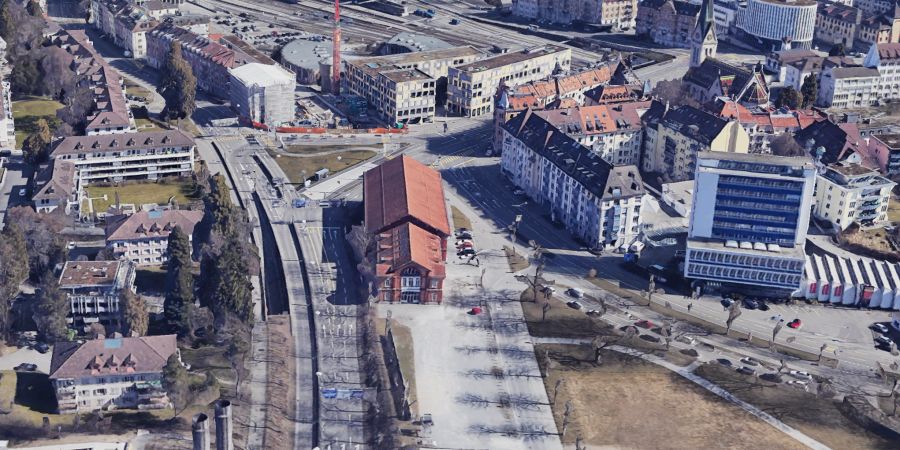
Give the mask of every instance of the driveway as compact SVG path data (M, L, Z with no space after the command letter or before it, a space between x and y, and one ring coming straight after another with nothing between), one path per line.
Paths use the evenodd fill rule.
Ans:
M0 370L12 370L21 363L32 363L37 365L39 371L45 373L49 373L52 354L52 349L46 353L42 354L35 350L27 348L21 348L0 357Z

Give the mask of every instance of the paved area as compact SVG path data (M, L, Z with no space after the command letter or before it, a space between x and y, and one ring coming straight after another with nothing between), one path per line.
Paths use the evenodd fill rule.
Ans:
M35 350L27 348L21 348L0 357L0 370L12 370L20 364L25 363L37 364L37 370L44 373L49 373L52 354L52 349L46 353L43 354Z
M5 174L0 190L0 229L4 223L7 210L13 207L28 204L30 200L28 195L28 178L30 174L30 170L23 161L22 155L13 155L8 157ZM26 189L26 196L20 196L20 189Z
M518 299L525 286L511 275L502 248L504 241L502 235L489 233L490 227L470 208L449 192L451 202L462 208L472 221L476 236L475 243L481 253L479 267L462 263L453 255L449 257L443 304L439 306L379 304L379 314L384 316L389 309L393 318L410 327L414 343L418 412L433 414L435 425L428 430L425 440L428 445L443 448L534 449L560 449L561 445ZM481 306L485 313L478 315L466 314L474 306ZM484 269L483 286L478 285Z

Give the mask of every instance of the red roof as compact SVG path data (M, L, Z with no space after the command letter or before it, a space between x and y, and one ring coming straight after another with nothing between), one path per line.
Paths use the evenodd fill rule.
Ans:
M445 274L445 267L442 259L441 238L412 223L408 222L380 234L378 241L378 263L376 268L377 276L400 271L408 265L414 264L426 270L429 277L443 278Z
M379 233L405 222L413 222L430 232L445 237L450 235L450 227L447 215L440 173L403 154L402 156L389 160L365 173L364 178L365 221L368 232Z

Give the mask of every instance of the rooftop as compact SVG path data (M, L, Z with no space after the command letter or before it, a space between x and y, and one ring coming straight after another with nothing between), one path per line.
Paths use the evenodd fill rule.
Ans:
M376 269L379 275L395 272L412 263L428 270L428 275L434 277L443 277L445 273L444 262L442 258L441 242L438 236L429 232L414 223L408 222L401 225L387 230L379 235L377 239L379 261Z
M397 70L385 72L382 75L393 81L399 83L420 80L427 80L432 78L432 77L418 69L410 69L408 70Z
M832 76L837 79L860 78L878 78L880 74L877 68L857 67L836 67L832 69Z
M406 31L402 31L389 39L386 43L392 45L402 46L407 48L412 52L417 52L444 49L453 47L452 45L436 37L428 35L412 33Z
M179 130L162 130L164 131L136 132L131 133L83 136L70 136L61 140L52 151L51 157L55 158L61 155L87 153L102 151L117 151L156 148L163 146L169 147L182 146L194 146L194 141L192 137Z
M876 139L880 141L884 144L891 149L900 149L900 134L882 134L873 136Z
M171 355L177 351L176 335L170 335L98 339L81 342L60 342L55 344L49 373L51 379L65 379L89 377L107 374L125 374L158 373L162 371Z
M459 66L455 68L461 72L479 72L498 68L544 56L566 51L567 49L563 47L554 45L545 45L538 47L525 49L517 52L511 52L498 55Z
M433 233L445 236L450 235L450 227L444 198L442 181L439 173L408 156L404 155L387 161L364 173L364 197L365 223L369 233L380 233L405 221L411 221Z
M68 261L65 264L60 276L59 283L59 287L63 289L68 289L91 286L113 286L116 282L121 265L128 263L120 261Z
M394 55L377 56L347 59L347 64L355 66L368 73L373 76L385 71L395 70L405 68L414 68L424 63L439 60L445 60L463 57L474 57L483 55L482 52L470 46L462 46L428 51L398 54Z
M597 105L563 109L536 111L534 113L548 122L561 131L570 135L590 135L631 130L638 130L642 128L640 117L651 105L651 101L635 101L637 102L621 103L613 105Z
M762 256L770 258L778 257L794 259L804 259L805 255L803 247L798 245L793 246L775 245L771 244L767 245L765 250L753 248L753 243L749 243L751 248L741 248L739 242L733 241L738 246L726 245L727 242L720 239L709 238L689 237L687 240L688 247L692 249L700 249L748 255Z
M662 120L662 124L668 128L676 130L683 135L689 136L705 145L709 145L721 132L728 123L725 119L688 105L683 105L674 109L670 109L665 115Z
M318 70L320 63L331 60L333 46L330 41L319 42L302 39L297 39L287 44L281 49L282 61L289 65L306 69ZM344 49L342 46L342 53Z
M815 165L813 161L810 157L800 156L794 156L788 157L769 154L733 153L710 151L702 151L697 153L697 160L708 160L729 161L749 163L755 163L787 167L795 167L807 169L814 169Z
M163 237L167 237L175 227L179 227L184 234L191 236L196 225L200 222L204 215L203 211L179 210L151 210L137 212L133 214L116 216L107 219L106 238L108 242L113 241Z
M272 64L251 63L232 69L228 69L232 76L246 86L256 85L264 87L282 85L294 85L296 80L294 75L277 64Z

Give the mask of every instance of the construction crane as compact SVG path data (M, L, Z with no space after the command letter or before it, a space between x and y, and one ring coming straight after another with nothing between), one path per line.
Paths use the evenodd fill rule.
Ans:
M340 7L340 0L334 0L334 21L332 42L333 46L331 84L331 91L336 96L340 95L341 86L340 88L341 57L340 53L341 43Z

